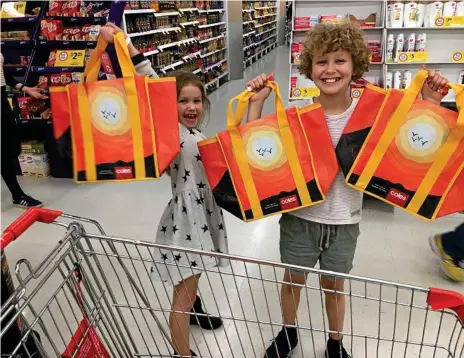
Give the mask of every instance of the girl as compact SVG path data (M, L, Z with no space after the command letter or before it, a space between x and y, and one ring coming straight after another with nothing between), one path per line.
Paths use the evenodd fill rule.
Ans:
M206 95L204 85L198 77L189 72L180 71L175 74L177 87L179 129L181 145L181 151L169 168L173 197L163 214L157 231L156 242L160 244L171 245L223 253L228 253L227 237L222 212L216 204L209 186L196 142L206 139L204 135L198 130L205 115L209 111L210 103ZM228 263L213 257L187 254L180 252L174 253L156 249L154 259L165 262L155 264L151 272L155 279L172 284L174 288L171 312L169 319L169 323L176 356L197 356L189 347L190 325L197 325L205 329L215 329L222 326L222 321L219 317L191 315L177 312L191 312L204 314L200 298L196 294L201 270L217 266L226 266ZM121 29L111 24L104 27L101 33L107 41L111 42L114 33ZM143 61L135 66L138 73L154 76L146 67ZM136 52L130 51L134 63Z

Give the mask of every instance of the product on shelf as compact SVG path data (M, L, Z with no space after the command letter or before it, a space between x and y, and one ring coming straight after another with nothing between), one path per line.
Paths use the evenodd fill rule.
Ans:
M371 53L371 57L370 61L373 63L378 63L382 62L382 45L380 41L369 41L368 40L367 45Z
M350 15L349 18L350 22L354 24L356 24L362 28L371 28L376 26L377 13L373 13L364 19L357 19L354 15Z
M30 9L28 7L24 8L24 12L18 11L15 7L15 3L17 2L12 1L10 2L2 2L1 7L1 18L18 18L27 17L38 16L40 12L40 7L37 7Z
M36 141L30 141L21 143L21 153L18 157L22 175L27 176L31 176L40 178L44 178L49 176L50 172L50 167L47 153L46 152L44 143Z
M108 16L109 12L109 7L107 3L103 1L58 1L51 0L49 3L49 8L46 14L48 16L76 17L104 17Z
M56 40L79 41L96 41L98 37L100 31L101 25L89 25L66 27L63 25L63 21L61 20L42 19L41 22L40 39L45 40Z
M30 97L18 97L18 103L20 118L25 119L39 118L46 119L50 119L51 113L48 103L44 100L35 99Z
M29 32L27 31L9 31L7 32L1 32L0 35L1 39L4 40L29 40L30 38Z

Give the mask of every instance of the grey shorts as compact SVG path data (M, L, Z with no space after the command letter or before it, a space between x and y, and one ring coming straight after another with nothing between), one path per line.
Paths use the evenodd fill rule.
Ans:
M321 269L346 274L350 272L353 266L353 261L358 237L360 233L359 224L337 225L332 225L322 224L302 219L289 214L283 214L280 220L280 250L281 260L283 263L313 268L319 260ZM300 274L303 272L296 270L290 270L294 274Z

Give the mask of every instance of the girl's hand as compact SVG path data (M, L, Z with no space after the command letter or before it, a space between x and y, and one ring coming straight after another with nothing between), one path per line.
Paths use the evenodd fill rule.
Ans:
M109 43L114 43L113 36L118 33L123 31L123 30L111 22L107 22L100 30L100 36L101 36Z
M254 102L264 102L269 96L271 92L271 88L265 87L266 84L269 79L266 74L260 74L262 75L256 77L247 83L246 86L247 88L256 93L250 98L249 102L253 103Z
M447 93L447 86L448 80L443 76L439 73L434 70L430 70L426 81L422 89L422 95L423 99L435 104L440 104L443 98ZM422 69L425 69L425 66L422 66Z
M36 87L23 87L22 91L31 97L32 97L36 99L47 99L48 97L42 93L40 88Z

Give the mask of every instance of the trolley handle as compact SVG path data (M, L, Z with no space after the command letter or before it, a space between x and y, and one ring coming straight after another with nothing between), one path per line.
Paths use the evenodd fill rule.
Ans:
M11 224L5 229L0 239L0 250L5 249L11 242L15 240L30 227L36 222L47 223L47 224L51 223L58 217L62 215L62 211L53 210L44 208L35 208L30 208L19 217Z

